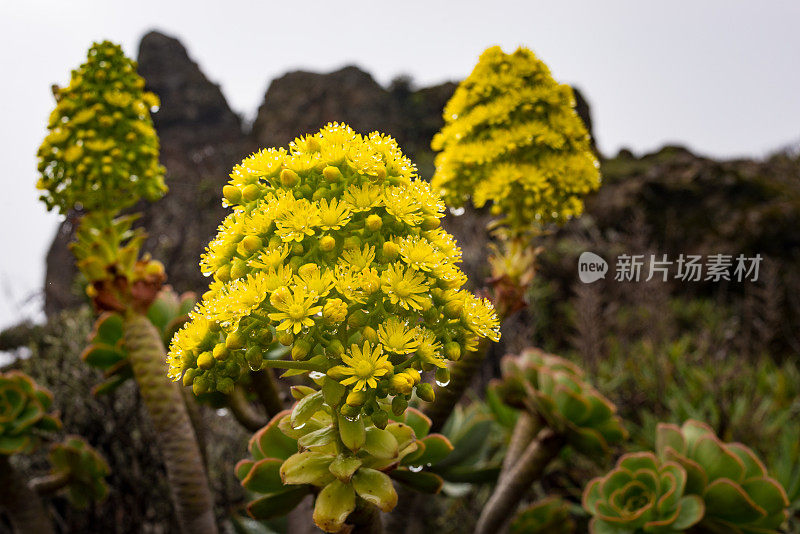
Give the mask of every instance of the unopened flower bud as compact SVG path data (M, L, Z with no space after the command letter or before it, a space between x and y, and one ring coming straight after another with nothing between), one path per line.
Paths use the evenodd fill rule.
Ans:
M363 337L372 343L377 343L378 338L377 333L375 329L369 326L365 326L361 332Z
M292 345L294 341L294 337L291 333L287 331L283 331L277 335L277 339L280 344L284 346L288 346Z
M326 324L338 324L345 320L347 313L347 306L341 299L335 298L331 298L323 305L323 319Z
M291 355L292 359L297 360L303 360L309 353L311 349L311 344L307 341L303 339L297 339L294 343L291 350Z
M287 300L291 298L291 293L289 289L285 286L281 286L274 291L270 296L270 303L274 306L278 307L280 305L284 304Z
M263 362L263 354L261 349L256 346L252 346L246 351L245 356L249 366L252 370L256 370L260 369Z
M205 351L198 356L197 360L197 364L201 369L208 370L213 368L215 361L211 352Z
M227 348L224 343L219 343L214 346L212 353L213 357L217 360L223 360L227 358L229 353Z
M450 360L455 361L459 360L461 356L461 346L456 342L452 341L444 345L444 353L446 358Z
M418 397L422 400L426 402L434 402L435 396L433 388L430 383L421 383L416 386L416 393Z
M392 260L396 259L399 253L399 246L392 241L386 241L383 245L383 254L384 258L388 260Z
M399 417L403 415L405 411L408 406L408 402L406 398L400 395L396 395L393 399L391 404L392 412L395 416Z
M227 201L231 204L237 204L242 198L242 191L238 187L231 185L225 185L223 188L223 195Z
M380 216L376 214L372 214L367 217L366 222L366 227L371 231L378 231L382 226L382 220Z
M451 319L455 319L460 317L463 309L463 301L459 299L453 299L445 304L444 309L446 316Z
M241 246L247 253L251 254L259 250L262 246L262 240L258 236L252 235L247 235L241 242Z
M363 390L358 391L352 391L347 395L346 400L346 404L353 407L359 407L364 404L367 398L367 393Z
M323 169L323 176L327 181L332 183L337 182L342 179L342 174L340 170L336 167L328 166Z
M388 414L384 410L381 409L373 411L371 415L371 419L373 423L377 428L381 429L385 429L388 423Z
M440 226L440 221L438 217L432 216L425 216L421 224L421 225L424 230L432 230Z
M250 202L255 200L259 198L261 191L258 185L254 184L248 184L242 191L242 197L245 201Z
M296 172L290 169L283 169L280 174L280 180L282 185L286 187L294 187L298 182L299 184L300 179Z
M245 339L243 335L238 331L235 331L230 333L226 336L225 345L228 349L233 350L241 349L244 345Z
M330 236L323 236L319 241L319 245L320 249L326 252L332 251L336 247L336 242L334 238Z

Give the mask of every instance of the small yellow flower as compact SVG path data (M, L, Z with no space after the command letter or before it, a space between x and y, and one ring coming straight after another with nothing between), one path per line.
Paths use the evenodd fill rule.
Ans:
M390 317L386 322L381 324L378 328L378 340L387 351L397 354L408 354L414 352L420 343L415 338L416 331L408 328L405 323L396 317Z
M329 202L325 199L321 199L319 207L320 227L324 230L328 231L341 229L349 221L351 214L350 209L346 206L344 202L339 202L335 197Z
M315 324L312 316L322 311L323 306L314 306L317 300L317 296L312 294L307 294L305 290L301 287L297 287L284 298L270 300L278 311L267 316L274 321L282 321L275 329L289 331L297 334L301 331L303 327L311 327Z
M369 245L365 245L362 249L345 250L342 255L342 260L347 264L355 271L361 271L369 267L375 259L375 248Z
M398 304L406 309L422 310L424 302L427 298L428 285L424 275L415 271L411 268L405 269L396 263L391 265L381 274L381 289L389 298L392 304Z
M319 211L316 205L312 204L305 199L300 199L295 204L292 209L285 211L276 221L277 228L276 233L283 241L301 241L309 236L313 236L315 232L314 228L320 225Z
M442 368L446 367L446 363L439 353L442 344L437 340L435 333L428 329L423 327L418 327L416 333L418 346L415 353L420 357L421 361Z
M346 386L354 384L353 390L358 391L368 388L373 389L377 387L377 380L391 370L392 366L388 359L388 355L384 355L382 347L378 345L373 349L368 341L365 341L362 349L355 344L351 346L350 355L342 355L342 361L346 366L340 371L349 376L340 382Z
M381 197L381 191L380 187L365 182L361 187L354 185L350 186L343 196L343 200L353 212L363 212L380 205Z
M402 238L398 243L401 256L404 262L416 270L429 271L435 268L443 262L443 258L440 252L430 242L423 238L415 237Z
M334 285L334 277L332 272L326 269L323 273L316 264L305 264L299 270L298 274L294 278L294 283L303 289L307 294L316 296L318 299L327 296Z
M421 206L416 199L409 194L406 188L397 186L399 187L389 187L384 190L383 195L383 202L388 213L405 224L412 225L418 225L422 220L420 213Z
M482 299L475 296L468 292L462 292L464 303L462 317L467 326L476 336L489 338L493 341L498 341L500 337L500 328L499 321L495 314L493 306L489 300L484 298Z

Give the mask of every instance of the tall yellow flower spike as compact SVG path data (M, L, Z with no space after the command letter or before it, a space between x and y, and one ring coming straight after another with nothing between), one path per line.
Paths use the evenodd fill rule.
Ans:
M187 325L172 340L169 359L171 377L192 386L197 394L218 389L226 393L245 370L278 365L309 374L320 386L330 379L347 394L357 392L346 404L337 407L352 416L384 410L390 396L397 406L405 406L415 388L429 389L428 383L393 376L418 377L421 371L430 371L476 347L479 338L499 339L499 324L490 305L460 288L466 279L459 267L460 251L453 238L439 227L445 206L390 137L377 133L362 136L343 124L332 123L315 134L296 139L288 149L263 149L236 165L223 192L225 204L233 208L201 260L201 270L214 278ZM273 362L264 359L274 338L291 348L292 361Z
M158 163L159 144L149 111L159 105L158 97L144 90L145 81L136 73L136 64L126 56L118 45L106 41L94 44L88 53L87 62L72 72L69 86L53 90L57 105L51 114L48 126L49 133L38 150L40 179L36 187L43 191L40 198L50 210L57 208L62 214L78 206L87 211L102 210L112 213L134 204L142 197L153 202L166 192L163 167Z
M503 225L514 234L521 234L530 229L552 222L561 223L583 212L583 196L599 187L600 177L597 161L591 150L587 130L575 111L575 99L570 87L555 81L546 65L527 48L519 48L512 54L505 54L500 47L491 47L482 54L472 73L459 85L444 111L445 126L433 139L432 148L441 152L435 157L436 171L432 181L433 188L443 194L449 205L460 206L469 200L478 208L491 203L492 214L504 216Z

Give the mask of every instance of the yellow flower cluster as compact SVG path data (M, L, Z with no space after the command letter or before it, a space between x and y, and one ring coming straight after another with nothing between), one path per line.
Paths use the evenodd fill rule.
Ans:
M70 84L54 91L57 104L50 117L48 127L49 132L38 151L40 178L36 187L43 191L41 198L49 210L56 208L63 214L77 206L89 211L97 209L115 211L132 205L142 197L152 201L163 195L166 189L163 179L164 169L158 164L159 144L149 112L159 105L158 97L144 90L145 81L136 73L136 64L126 56L118 45L104 42L94 44L88 53L88 61L72 72Z
M378 410L377 400L393 394L401 407L415 390L422 399L433 396L429 385L421 382L420 371L446 368L446 359L457 360L464 351L474 351L480 338L499 339L499 325L491 304L461 288L467 279L459 267L460 251L452 236L439 227L445 206L390 137L376 133L360 135L344 124L331 123L315 134L295 139L288 149L265 149L246 158L234 168L223 191L225 204L233 207L199 263L204 274L214 277L209 289L191 315L191 320L173 339L169 353L170 377L192 385L197 393L213 390L228 391L245 368L261 369L274 338L290 348L295 371L304 370L321 385L325 376L346 388L347 412Z
M503 224L514 233L522 233L533 227L553 222L559 223L581 214L583 207L582 197L600 186L598 164L591 150L587 130L575 111L574 95L568 85L558 84L552 77L547 66L528 49L520 48L512 54L505 54L500 47L491 47L483 53L473 71L459 86L444 110L445 125L432 141L433 149L439 151L432 186L443 194L448 203L459 207L470 198L477 208L490 202L494 214L504 216Z

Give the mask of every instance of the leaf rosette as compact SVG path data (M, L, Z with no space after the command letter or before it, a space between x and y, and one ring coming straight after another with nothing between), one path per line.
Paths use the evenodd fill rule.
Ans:
M698 495L685 495L687 474L680 464L671 461L663 462L650 452L626 454L620 458L615 468L606 475L592 480L584 491L583 506L593 517L590 526L590 532L597 534L670 533L682 532L700 521L704 513L704 502Z
M707 531L718 533L749 534L777 532L788 516L789 501L782 485L769 476L766 467L751 449L739 443L726 443L719 439L711 427L697 420L688 420L680 427L670 424L659 424L656 433L656 452L662 460L679 463L687 472L686 493L699 495L705 503L706 512L701 525Z
M538 349L526 349L517 356L506 356L502 361L503 379L497 383L498 392L507 403L541 417L549 427L566 438L567 442L578 450L590 456L607 453L610 445L625 439L626 432L613 404L583 379L583 372L579 367L565 359L544 352Z

